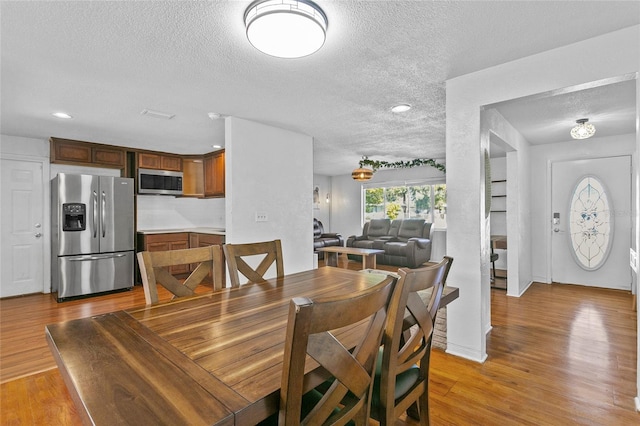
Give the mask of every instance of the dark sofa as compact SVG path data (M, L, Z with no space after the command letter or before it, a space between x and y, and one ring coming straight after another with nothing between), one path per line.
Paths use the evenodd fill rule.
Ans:
M318 248L332 246L344 246L344 239L341 234L337 233L325 233L322 222L314 218L314 239L313 243L314 251ZM319 260L324 258L324 252L317 252Z
M430 261L431 251L431 244L430 233L432 224L427 222L423 219L398 219L392 221L388 219L374 219L364 224L362 236L349 236L346 243L346 247L353 247L373 249L382 249L386 253L376 255L376 263L413 268L419 267L425 262ZM360 256L348 255L353 259L358 259Z

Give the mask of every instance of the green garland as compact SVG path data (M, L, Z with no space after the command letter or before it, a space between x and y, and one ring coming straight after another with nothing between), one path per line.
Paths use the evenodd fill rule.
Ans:
M378 169L383 167L386 168L409 168L421 166L426 165L433 167L442 172L446 174L446 169L445 165L439 163L432 159L415 159L408 161L399 161L391 163L391 162L373 160L367 159L369 157L363 156L362 160L360 160L359 164L361 168L365 166L370 166L374 172Z

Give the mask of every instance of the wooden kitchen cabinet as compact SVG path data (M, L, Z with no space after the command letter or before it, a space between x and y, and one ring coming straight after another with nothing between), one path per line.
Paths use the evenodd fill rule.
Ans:
M198 233L190 233L190 248L208 247L209 246L216 245L220 246L222 251L222 247L225 242L225 236L221 235ZM222 253L222 269L223 287L226 282L226 262L223 250ZM197 264L191 264L191 270L194 270ZM212 280L211 274L209 274L209 278Z
M137 163L139 168L150 169L174 171L182 171L182 160L180 156L174 155L164 154L149 152L138 152L138 159Z
M209 234L199 233L190 233L190 248L207 247L205 246L217 245L222 246L225 241L225 237L222 235Z
M137 251L164 251L203 247L214 245L218 245L222 247L225 241L224 235L219 235L199 233L181 232L177 233L145 234L139 233L138 238ZM187 274L198 265L180 265L170 267L169 272L172 274ZM222 253L223 267L223 279L226 280L226 267L224 255Z
M204 156L204 193L205 197L210 197L212 198L225 196L225 151L221 150Z
M109 145L97 144L72 140L56 138L50 138L51 150L51 154L50 163L82 165L97 167L117 168L124 169L126 158L126 152L124 148Z
M182 161L183 169L183 196L188 197L204 197L204 162L202 156L195 158L183 157Z
M185 249L189 248L189 233L185 232L179 233L151 234L143 234L141 240L138 245L138 250L143 251L163 251ZM188 273L190 268L189 265L170 266L169 272L173 274Z

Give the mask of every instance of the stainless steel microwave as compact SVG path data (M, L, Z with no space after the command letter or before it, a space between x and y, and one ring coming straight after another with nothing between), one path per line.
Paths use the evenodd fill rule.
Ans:
M148 169L138 169L138 194L145 194L172 195L183 195L183 172Z

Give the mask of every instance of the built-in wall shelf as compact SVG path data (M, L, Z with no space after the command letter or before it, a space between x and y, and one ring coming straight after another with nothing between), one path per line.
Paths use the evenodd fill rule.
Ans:
M492 213L506 213L506 180L491 180L491 196L492 200L491 205L492 209L489 211Z

